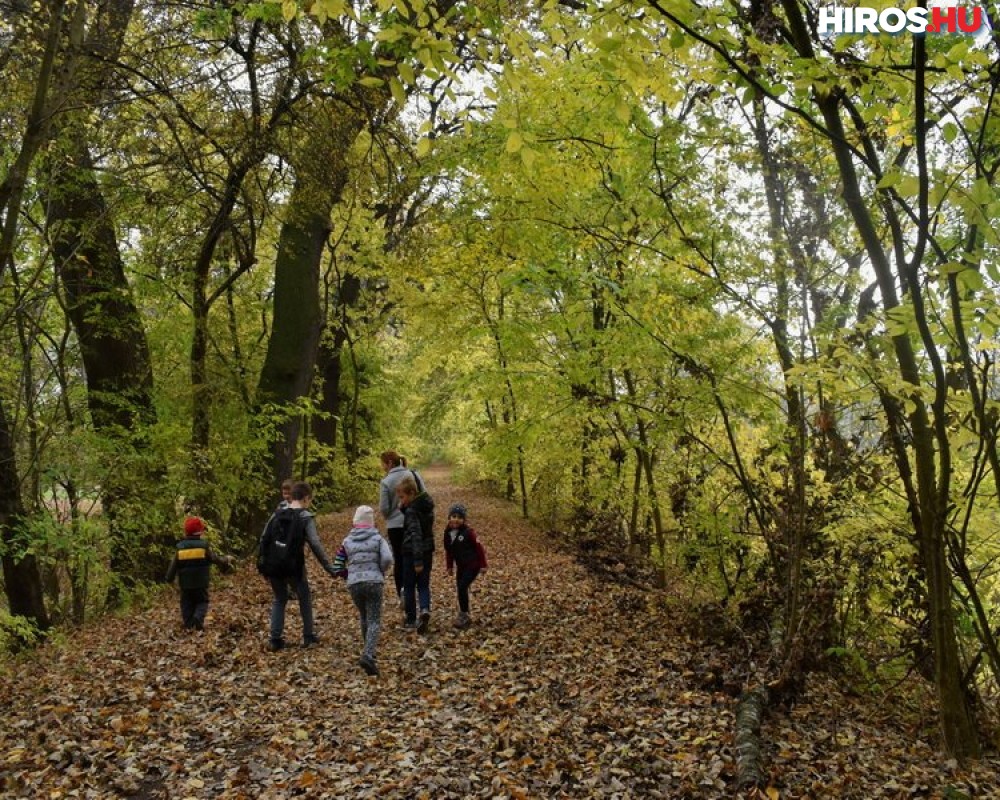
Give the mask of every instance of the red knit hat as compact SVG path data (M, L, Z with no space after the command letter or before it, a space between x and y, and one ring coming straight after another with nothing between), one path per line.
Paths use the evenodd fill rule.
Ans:
M205 530L204 522L198 517L189 517L185 520L184 527L185 534L189 535L193 535L201 533Z

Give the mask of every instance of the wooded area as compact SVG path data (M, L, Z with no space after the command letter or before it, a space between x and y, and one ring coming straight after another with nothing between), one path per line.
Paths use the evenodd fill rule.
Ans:
M49 0L0 0L0 348L0 521L5 608L0 609L0 646L15 651L116 609L140 607L162 578L185 512L203 515L220 550L249 553L285 477L309 479L323 508L370 500L380 450L390 445L423 463L444 458L468 481L485 481L539 525L565 532L583 552L608 553L654 570L662 586L689 587L693 614L725 621L745 642L736 680L747 717L792 705L818 670L871 694L916 676L934 689L941 749L965 764L996 748L1000 691L1000 388L995 371L999 329L1000 17L986 5L992 29L976 35L820 35L815 0L736 3L671 2L344 0ZM751 763L740 781L763 786Z

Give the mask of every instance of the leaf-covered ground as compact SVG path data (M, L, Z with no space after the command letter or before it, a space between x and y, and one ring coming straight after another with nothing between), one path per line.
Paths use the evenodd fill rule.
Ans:
M426 477L440 510L461 499L489 549L491 567L473 587L473 626L461 632L451 628L457 604L440 555L433 571L434 615L428 636L403 633L398 609L389 602L379 654L381 676L368 678L357 665L360 645L355 612L345 589L313 565L310 571L321 647L266 652L269 589L249 565L217 582L205 633L181 632L175 598L170 591L149 611L101 621L1 668L0 793L3 797L280 798L295 796L341 798L728 798L741 796L734 787L733 697L711 689L705 673L722 655L681 633L658 594L597 579L548 537L519 518L513 506L448 485L446 473L429 471ZM986 760L962 772L913 731L934 729L905 722L894 710L840 695L832 685L816 681L794 710L770 716L764 731L773 782L760 797L999 797L998 761ZM349 526L350 511L320 518L320 532L331 556ZM295 603L290 603L285 636L292 642L302 633Z

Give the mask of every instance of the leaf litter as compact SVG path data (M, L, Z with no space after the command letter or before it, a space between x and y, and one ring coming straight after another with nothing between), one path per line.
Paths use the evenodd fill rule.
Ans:
M270 590L249 564L217 581L204 634L181 632L173 589L148 610L101 620L6 664L0 672L0 695L7 713L0 734L0 795L29 798L511 798L883 798L1000 796L999 762L993 757L963 770L936 750L931 736L873 712L861 699L843 694L831 682L816 677L795 709L770 714L763 729L771 772L771 786L741 793L735 788L734 697L703 676L726 657L688 634L656 592L597 578L557 542L520 518L512 504L448 484L445 471L426 474L439 510L461 499L490 552L490 567L472 586L473 626L461 631L451 627L458 606L439 545L432 580L434 614L426 637L402 631L400 613L387 590L379 655L380 677L367 677L357 665L361 645L355 610L341 581L333 582L310 560L310 576L320 647L266 651ZM350 509L319 519L324 546L332 553L350 526ZM292 642L302 633L296 605L289 602L285 638Z

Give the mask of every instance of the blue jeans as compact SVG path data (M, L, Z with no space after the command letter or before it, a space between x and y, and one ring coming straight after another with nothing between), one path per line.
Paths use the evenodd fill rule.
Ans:
M310 588L304 570L301 579L287 578L269 578L274 597L271 608L270 625L270 637L272 641L278 641L283 639L283 633L286 605L289 598L289 588L297 595L302 622L304 641L314 635L314 623Z
M417 601L419 596L419 610L430 612L431 608L430 580L433 558L433 553L425 553L422 560L423 568L422 573L416 574L414 567L414 560L412 556L404 553L402 567L403 579L404 609L407 623L416 623Z

